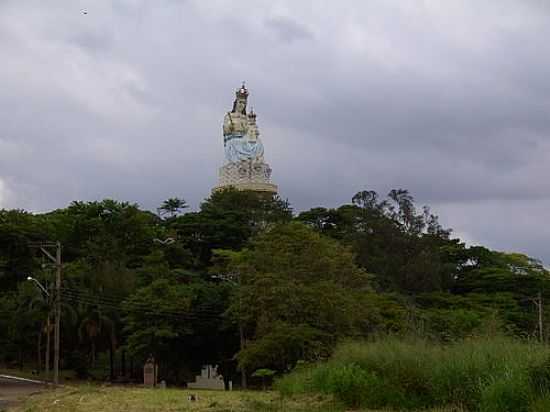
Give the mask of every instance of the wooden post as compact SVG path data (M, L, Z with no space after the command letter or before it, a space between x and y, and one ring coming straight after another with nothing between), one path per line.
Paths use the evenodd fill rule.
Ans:
M50 344L50 328L51 328L49 308L48 310L48 314L46 324L46 343L45 364L45 380L49 382L50 376L50 353L51 349Z
M56 242L56 290L55 323L54 348L54 384L58 386L59 380L59 374L60 352L60 332L61 310L61 246L60 242Z
M543 324L543 308L542 295L540 291L539 290L537 300L538 302L537 307L538 305L539 335L541 344L542 343L544 343Z

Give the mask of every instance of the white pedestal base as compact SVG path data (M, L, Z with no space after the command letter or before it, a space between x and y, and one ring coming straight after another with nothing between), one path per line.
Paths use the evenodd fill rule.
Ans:
M267 163L249 160L244 160L239 162L229 163L223 166L219 170L219 178L218 185L212 190L215 191L229 187L233 187L239 190L247 190L277 193L277 186L271 182L271 169Z

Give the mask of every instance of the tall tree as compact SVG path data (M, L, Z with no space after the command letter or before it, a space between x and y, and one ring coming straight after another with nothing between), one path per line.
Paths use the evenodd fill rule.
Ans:
M264 367L281 370L293 365L298 359L314 359L327 354L337 339L360 332L362 323L366 318L364 300L370 293L369 276L354 264L351 252L334 241L316 233L302 224L291 223L273 227L253 240L250 247L240 252L218 252L218 257L225 258L227 265L223 271L228 275L237 275L240 286L231 304L231 311L244 328L246 345L238 354L240 366L249 370Z
M180 213L185 209L189 207L186 201L182 198L173 197L175 198L170 198L164 201L160 207L159 211L161 215L168 214L171 219L176 216Z
M251 191L241 191L231 188L215 192L203 202L199 212L186 214L175 219L170 224L176 231L184 247L192 252L196 259L196 266L201 269L208 267L213 249L230 249L237 250L243 247L251 236L277 223L290 221L293 215L288 203L282 200L276 195Z

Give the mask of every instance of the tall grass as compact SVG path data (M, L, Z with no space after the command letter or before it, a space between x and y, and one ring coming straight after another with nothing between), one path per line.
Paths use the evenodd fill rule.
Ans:
M399 340L395 338L383 338L373 342L353 342L342 344L330 360L322 364L299 368L276 382L276 388L284 395L304 393L320 393L329 394L351 407L374 408L392 408L398 410L417 410L436 407L454 407L459 410L489 412L524 412L550 410L550 350L538 344L524 343L505 338L489 338L469 340L447 346L437 345L421 340Z

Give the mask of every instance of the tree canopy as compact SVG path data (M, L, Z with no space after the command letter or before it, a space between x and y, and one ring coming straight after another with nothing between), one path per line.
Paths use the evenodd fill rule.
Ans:
M294 214L288 202L276 196L232 189L215 192L192 212L183 199L175 197L163 201L156 214L131 203L112 200L72 203L65 208L41 214L9 209L0 212L0 364L45 368L46 343L53 331L46 321L52 310L52 300L26 278L31 274L53 295L54 269L31 244L38 241L60 241L63 247L62 328L62 367L77 370L83 377L140 380L140 367L151 353L158 362L162 376L172 382L190 381L204 363L219 364L223 375L236 381L238 368L250 373L256 370L284 371L301 361L328 357L339 340L383 333L414 334L448 342L498 327L501 332L523 337L540 336L538 305L550 297L549 273L539 261L523 254L498 252L479 246L468 247L443 226L427 206L417 207L411 194L402 189L391 190L386 197L368 189L353 195L350 203L334 208L316 207ZM548 323L543 310L543 330Z

